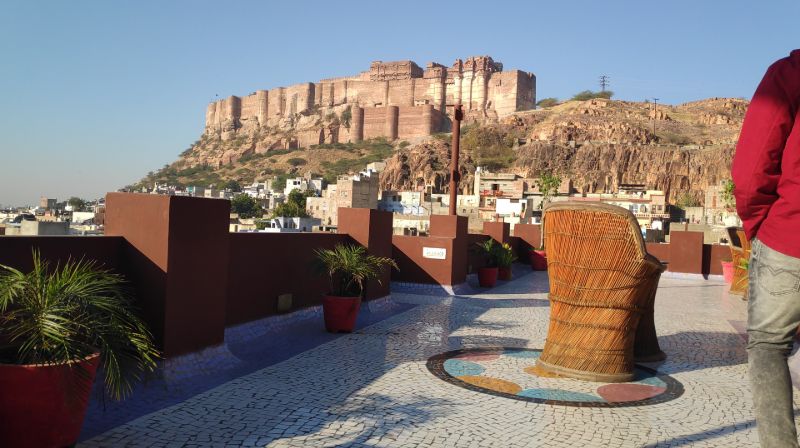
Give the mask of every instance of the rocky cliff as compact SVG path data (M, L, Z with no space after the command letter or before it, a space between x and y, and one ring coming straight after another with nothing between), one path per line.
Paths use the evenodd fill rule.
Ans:
M599 99L580 102L572 101L544 109L515 113L500 120L465 123L460 191L468 193L472 186L472 175L478 162L485 159L485 140L470 138L470 133L490 133L505 153L496 161L498 169L534 178L543 172L552 172L572 179L576 190L587 192L613 191L622 183L639 183L668 192L672 200L682 191L701 199L705 188L729 177L732 156L747 104L744 99L714 98L675 106ZM185 152L177 162L143 179L144 183L160 180L186 184L200 184L231 179L247 182L273 174L302 174L309 172L335 178L336 174L360 170L368 162L386 159L387 165L380 178L381 189L402 190L433 188L435 192L447 192L449 180L450 136L446 134L406 141L372 141L355 144L324 144L295 149L269 142L287 141L286 134L309 128L345 128L349 116L345 107L332 113L307 115L292 123L259 132L245 133L224 141L206 135Z

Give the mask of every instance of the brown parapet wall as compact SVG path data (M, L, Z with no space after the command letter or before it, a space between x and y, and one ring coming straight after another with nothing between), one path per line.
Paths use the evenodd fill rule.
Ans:
M509 242L510 230L510 224L503 222L483 222L483 234L487 235L493 239L498 243L503 244Z
M517 253L520 262L526 263L530 263L530 251L533 249L540 248L542 244L541 226L538 224L516 224L514 228L514 235L518 240L516 245Z
M145 319L150 326L157 343L167 357L194 351L223 342L225 322L225 299L227 286L229 245L228 238L230 202L225 200L172 196L119 193L109 193L106 198L106 235L123 237L126 241L123 250L124 263L134 285Z
M670 236L669 269L671 272L703 274L703 244L704 236L702 232L684 231L671 231Z
M352 240L366 247L369 254L374 256L392 258L392 236L393 214L390 212L364 208L338 208L338 232L344 234L348 234ZM386 296L390 294L390 268L385 267L380 279L368 282L365 293L365 299L369 300Z
M38 250L43 259L53 264L62 264L69 260L92 260L98 262L104 267L115 271L127 277L121 262L124 239L120 237L98 236L9 236L0 238L0 264L9 266L27 273L32 269L32 250Z
M393 257L398 264L399 270L392 273L392 279L396 281L431 284L448 285L463 283L465 279L465 270L454 270L454 265L466 265L466 260L453 248L457 239L444 237L426 237L404 236L394 235L392 239L393 249ZM423 257L424 248L444 249L445 253L445 259L435 259Z
M278 296L284 294L292 294L291 310L314 306L321 304L322 295L328 293L330 289L328 277L313 270L313 263L316 257L314 251L318 249L332 249L336 244L353 242L347 235L327 233L231 233L230 238L230 261L228 269L227 299L225 313L227 326L248 322L276 314Z

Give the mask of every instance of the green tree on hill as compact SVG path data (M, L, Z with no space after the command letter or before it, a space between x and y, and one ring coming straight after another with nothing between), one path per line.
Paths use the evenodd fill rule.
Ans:
M536 106L540 108L548 108L556 105L560 103L559 102L557 98L549 97L550 98L546 98L542 99L536 103Z
M598 92L589 90L585 90L574 95L570 100L577 101L584 101L597 98L609 99L614 95L613 91L607 90Z

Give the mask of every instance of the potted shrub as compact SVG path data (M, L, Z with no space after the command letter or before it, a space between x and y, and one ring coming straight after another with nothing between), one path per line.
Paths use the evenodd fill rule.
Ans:
M495 285L498 278L499 271L498 266L498 261L497 257L498 253L494 240L490 238L482 242L476 243L477 251L484 257L485 263L484 267L479 268L478 273L479 285L482 287L491 287Z
M0 264L0 408L0 446L22 446L57 447L74 445L79 435L97 368L101 366L105 393L113 399L121 399L130 393L134 384L145 373L153 370L158 355L147 327L135 314L122 277L102 268L95 261L71 260L62 265L51 266L34 250L32 272L26 273Z
M546 253L543 246L540 248L532 248L530 254L532 270L541 271L547 270L547 260Z
M502 245L496 245L498 270L498 278L501 280L512 280L512 264L517 258L513 253L511 246L504 242Z
M367 255L365 247L354 245L337 244L333 249L321 249L316 251L319 269L323 270L328 274L330 281L330 292L323 296L323 311L326 330L330 332L352 332L354 328L366 282L370 280L379 278L382 269L387 266L397 269L396 263L390 258Z

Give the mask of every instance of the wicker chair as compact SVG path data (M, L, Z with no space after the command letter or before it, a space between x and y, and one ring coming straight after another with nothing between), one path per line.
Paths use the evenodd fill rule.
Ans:
M743 228L739 227L727 227L727 232L729 237L731 254L733 266L733 280L729 292L733 294L741 295L746 299L748 295L749 288L748 267L751 250L750 242L746 236Z
M630 381L634 375L634 360L650 361L663 360L665 356L658 345L653 318L653 307L658 281L665 266L646 251L638 223L631 212L620 207L600 203L556 202L545 209L543 237L547 248L551 310L548 334L543 352L537 364L544 372L591 381L618 382Z

